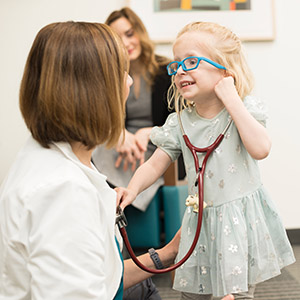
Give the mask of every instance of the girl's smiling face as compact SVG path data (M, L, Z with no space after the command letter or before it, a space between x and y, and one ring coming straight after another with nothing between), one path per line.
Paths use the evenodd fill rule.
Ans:
M175 85L182 96L189 101L194 101L196 105L209 101L219 101L214 90L215 85L224 77L224 70L221 70L204 61L200 61L198 68L188 71L184 71L180 66L175 77ZM174 60L181 61L190 56L194 56L205 57L214 60L214 58L210 56L205 46L205 42L209 42L211 38L210 34L192 31L191 31L183 34L177 39L173 47Z

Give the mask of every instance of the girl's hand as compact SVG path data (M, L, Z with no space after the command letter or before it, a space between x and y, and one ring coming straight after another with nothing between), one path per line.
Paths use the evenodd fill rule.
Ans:
M225 77L218 82L215 87L215 92L218 98L222 101L225 106L226 107L232 100L233 99L240 98L238 94L234 83L234 78L231 76L227 76L229 77Z
M119 141L116 148L116 151L120 153L115 163L115 167L118 169L123 160L124 163L123 168L124 171L127 171L128 167L128 165L132 164L131 170L132 168L133 172L136 168L137 160L140 160L143 156L144 158L144 151L143 147L140 146L136 138L133 134L126 130L125 129L125 133L124 142L123 139L123 135L120 136Z
M118 187L114 189L117 193L117 207L119 204L123 211L124 210L126 206L130 205L135 199L137 195L135 192L127 188L122 187Z
M244 104L238 94L234 84L234 80L231 76L229 77L225 77L218 82L215 87L215 92L217 96L223 103L228 112L232 118L238 130L240 136L245 147L247 151L253 159L259 160L265 158L269 154L271 146L271 141L265 127L256 120L247 110Z

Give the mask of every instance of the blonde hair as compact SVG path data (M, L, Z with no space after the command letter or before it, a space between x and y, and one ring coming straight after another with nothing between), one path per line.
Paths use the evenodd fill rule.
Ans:
M246 61L242 44L240 39L229 29L216 23L208 22L194 22L185 26L178 34L176 39L177 39L187 32L203 32L211 35L212 38L207 41L204 45L210 54L211 58L216 62L222 65L226 68L226 72L234 78L237 91L242 100L245 96L249 95L253 88L254 82L252 73ZM179 94L174 83L174 77L173 75L171 87L168 92L168 96L169 106L172 106L174 100L175 103L175 109L177 110L190 105L192 105Z
M107 25L103 24L80 22L66 22L49 24L40 30L34 41L27 60L20 88L20 107L24 120L32 135L42 146L48 148L52 142L80 142L90 149L105 142L109 148L115 145L124 127L125 107L125 74L128 69L128 56L119 37Z
M154 44L150 38L148 33L142 21L139 17L133 10L128 7L125 7L121 9L114 11L109 15L104 24L111 25L115 21L123 17L127 19L138 36L141 46L141 54L139 59L142 63L142 74L145 79L150 86L153 84L156 76L160 71L160 66L168 64L171 61L165 57L155 55L155 49Z

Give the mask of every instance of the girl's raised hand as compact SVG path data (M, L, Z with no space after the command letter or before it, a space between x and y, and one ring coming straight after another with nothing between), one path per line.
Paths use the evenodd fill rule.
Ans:
M117 207L119 204L123 211L124 210L126 206L130 205L135 199L137 195L136 193L131 190L127 188L122 187L118 187L114 189L117 193Z
M266 130L266 128L253 117L246 108L238 94L234 84L234 79L231 77L225 77L216 84L215 88L215 92L217 96L223 103L228 112L232 118L238 130L239 134L246 149L253 159L259 160L263 159L268 156L271 146L271 140Z
M229 104L231 100L236 98L240 98L237 91L234 82L234 78L231 76L230 76L222 78L216 85L215 88L215 92L217 96L223 103L226 107Z

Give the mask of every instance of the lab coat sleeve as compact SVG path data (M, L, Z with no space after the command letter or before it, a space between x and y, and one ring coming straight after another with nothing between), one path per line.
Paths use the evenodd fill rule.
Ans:
M52 299L77 300L86 299L107 299L107 288L105 282L105 250L107 246L107 231L105 211L101 207L100 195L89 186L73 181L39 187L28 199L28 212L27 225L30 230L28 234L30 258L28 262L28 267L32 276L32 299L41 299L45 300Z

